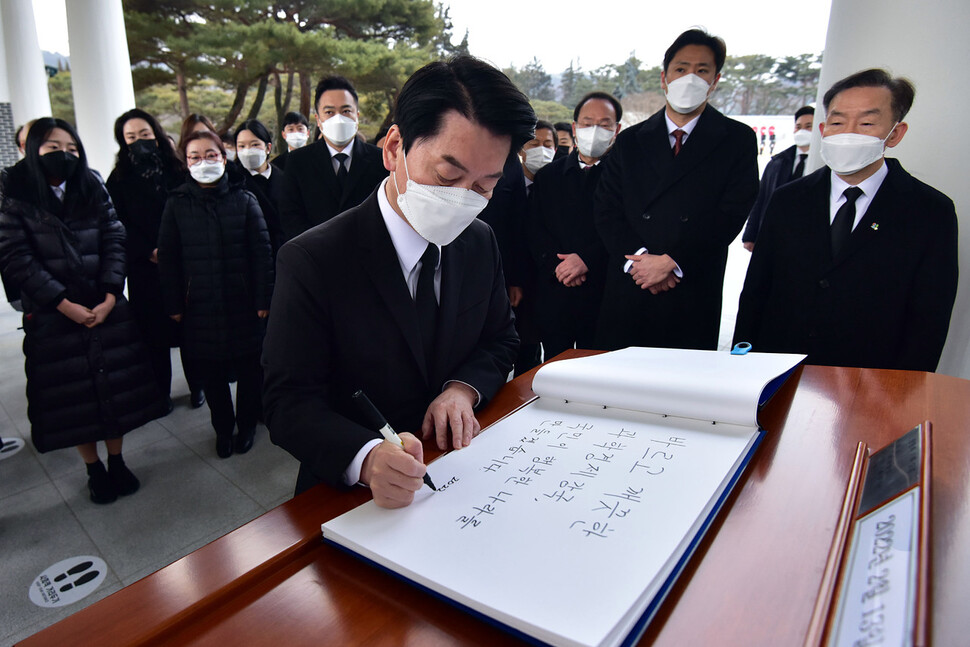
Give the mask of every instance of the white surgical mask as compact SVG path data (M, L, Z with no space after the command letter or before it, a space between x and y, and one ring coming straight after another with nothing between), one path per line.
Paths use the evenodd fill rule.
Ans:
M329 118L321 124L320 128L325 137L333 144L335 148L344 148L355 136L358 129L358 124L356 120L338 114Z
M237 152L240 163L248 170L255 171L265 163L267 156L265 149L257 148L250 148L246 149L239 149Z
M583 128L576 128L576 146L583 155L589 158L597 159L603 156L609 148L612 143L615 136L615 131L598 126L590 126Z
M547 148L543 146L539 146L534 148L526 150L524 164L525 168L534 174L540 169L552 161L555 154L555 149Z
M687 114L697 109L707 100L709 91L711 87L705 80L694 74L689 74L667 83L666 99L670 106L678 113Z
M234 161L236 158L236 151L232 149L227 149L226 152L226 157L228 161Z
M297 132L290 132L285 134L284 138L288 145L293 148L296 149L303 147L308 142L308 134L304 132L295 131Z
M407 180L405 193L397 195L397 203L404 216L415 231L427 241L442 246L448 245L459 236L488 204L488 199L470 189L420 184L410 179L405 155L403 155ZM397 179L395 169L395 184Z
M189 170L191 177L201 184L211 184L217 182L223 175L225 171L225 164L221 161L211 161L203 160L193 166L189 166Z
M840 175L850 175L859 171L883 157L886 142L898 123L898 121L883 140L874 136L855 133L843 133L822 137L821 142L820 154L827 166Z
M809 146L812 139L812 134L811 130L801 129L794 133L794 142L796 146L800 148L802 147Z

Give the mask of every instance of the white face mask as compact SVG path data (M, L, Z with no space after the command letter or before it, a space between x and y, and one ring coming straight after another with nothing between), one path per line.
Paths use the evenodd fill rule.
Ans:
M669 105L678 113L687 114L697 109L707 100L709 91L711 87L705 80L694 74L689 74L667 83L666 99Z
M524 166L533 174L552 161L555 154L555 149L547 148L543 146L539 146L525 151L525 155Z
M576 146L583 155L589 158L597 159L603 156L609 148L612 143L615 136L615 132L599 126L591 126L583 128L576 128L575 132L576 136Z
M240 163L248 170L255 171L264 164L267 158L267 153L264 149L256 148L249 148L247 149L239 149L237 152Z
M822 137L821 142L820 154L826 165L839 175L850 175L859 171L883 157L886 142L898 123L898 121L883 140L874 136L855 133L843 133Z
M358 129L358 123L353 119L338 114L329 118L320 125L321 130L324 136L333 144L335 148L344 148L355 136Z
M812 134L811 130L802 129L794 132L794 142L796 146L800 148L802 147L809 146L812 139Z
M225 164L221 161L211 161L203 160L198 163L189 167L189 171L192 178L201 184L211 184L216 182L223 176L225 169Z
M308 142L308 133L296 131L287 133L283 136L289 146L295 149L303 147Z
M228 161L234 161L236 158L236 151L232 149L227 149L226 152L226 157Z
M410 179L405 155L403 155L407 180L405 193L399 193L397 203L405 218L416 232L429 242L442 246L448 245L459 236L488 204L488 200L474 191L458 187L448 187L420 184ZM397 181L395 170L395 187Z

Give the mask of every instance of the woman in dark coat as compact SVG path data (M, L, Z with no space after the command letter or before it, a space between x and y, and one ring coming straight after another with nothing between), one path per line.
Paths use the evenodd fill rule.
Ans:
M115 121L114 133L119 149L116 165L106 184L119 218L125 227L128 276L128 293L133 312L149 350L156 379L162 393L170 397L172 372L170 348L177 345L177 324L167 316L162 306L161 289L157 263L157 241L162 212L169 192L186 180L185 168L161 126L153 116L140 109L131 109ZM199 407L205 402L202 388L182 364L190 389L192 407Z
M84 150L72 126L60 119L40 118L28 133L25 159L3 173L0 184L0 266L20 287L24 316L28 411L33 442L39 453L76 445L87 467L91 500L103 504L138 490L139 481L125 465L121 454L123 434L165 413L165 403L156 386L146 352L122 292L125 280L124 227L117 219L108 193L97 175L88 169ZM108 451L108 470L99 460L96 442L104 440Z
M219 137L207 130L188 135L184 152L192 179L171 192L163 214L158 245L159 262L166 313L183 324L183 352L203 379L219 456L226 459L234 451L244 453L252 447L259 412L262 386L259 359L273 284L272 253L266 226L255 197L225 174L226 155ZM229 386L230 376L236 376L238 382L235 415ZM232 434L236 425L239 429L234 443Z
M281 244L285 242L278 207L282 195L284 183L284 171L273 166L268 160L272 150L272 137L268 129L258 119L244 121L237 130L235 136L236 156L246 188L256 197L266 222L271 241L274 260Z

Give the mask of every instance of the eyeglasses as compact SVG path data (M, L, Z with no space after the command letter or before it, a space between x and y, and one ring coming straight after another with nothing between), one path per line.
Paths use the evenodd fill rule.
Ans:
M220 161L222 160L222 153L215 151L209 151L203 157L196 154L187 155L186 160L189 166L194 166L203 160L211 162Z
M609 120L603 120L596 122L591 119L582 120L578 123L579 127L584 128L595 126L599 126L605 129L610 130L614 130L616 126L616 123Z

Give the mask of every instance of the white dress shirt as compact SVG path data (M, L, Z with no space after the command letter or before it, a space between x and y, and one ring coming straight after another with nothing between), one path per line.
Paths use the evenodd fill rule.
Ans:
M888 167L883 160L882 166L871 176L857 185L863 192L855 201L855 219L852 227L853 231L865 214L868 208L888 173ZM838 210L846 201L843 192L852 185L848 184L832 170L831 176L830 211L830 225L833 223Z
M699 115L691 120L683 126L679 126L672 121L665 110L664 115L668 132L668 137L671 148L675 146L676 138L674 134L673 134L675 130L683 130L685 134L682 137L681 144L682 146L687 142L701 115Z

